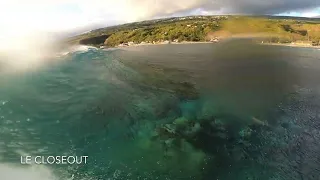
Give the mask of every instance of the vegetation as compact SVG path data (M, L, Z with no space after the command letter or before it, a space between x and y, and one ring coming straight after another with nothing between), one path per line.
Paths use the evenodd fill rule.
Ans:
M258 16L188 16L190 17L171 18L139 22L104 28L95 30L69 39L69 43L76 43L99 46L104 45L112 47L124 43L132 42L135 43L157 43L165 41L173 41L177 42L188 41L209 41L216 38L226 37L238 34L261 33L266 33L272 36L265 41L271 43L286 43L297 42L307 44L319 45L320 39L320 19L296 18L280 17ZM102 36L105 41L100 40ZM99 41L94 37L98 37Z
M82 39L78 42L81 44L101 44L105 42L105 40L110 36L106 35L101 35L99 36L92 37L88 38Z

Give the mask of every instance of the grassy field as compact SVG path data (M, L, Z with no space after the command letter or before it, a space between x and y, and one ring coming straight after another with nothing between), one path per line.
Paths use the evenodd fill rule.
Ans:
M185 41L198 42L209 41L215 39L219 39L240 34L268 34L268 38L264 39L267 43L290 43L294 42L304 44L311 44L315 46L319 45L320 39L320 19L313 18L315 19L288 17L256 16L190 16L188 17L179 17L146 21L138 22L103 28L91 31L87 33L68 39L68 43L73 44L80 44L98 46L103 45L109 47L113 47L123 43L132 42L136 44L143 43L160 43L166 41L171 41L180 42Z

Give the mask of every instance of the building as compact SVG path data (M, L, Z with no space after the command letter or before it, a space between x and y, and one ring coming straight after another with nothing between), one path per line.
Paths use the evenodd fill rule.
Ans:
M123 43L117 46L122 47L128 46L128 43Z
M213 37L210 41L210 42L214 42L215 43L219 42L219 40L216 36L214 39Z
M311 41L297 41L292 44L299 45L308 46L312 46L313 44L313 42Z

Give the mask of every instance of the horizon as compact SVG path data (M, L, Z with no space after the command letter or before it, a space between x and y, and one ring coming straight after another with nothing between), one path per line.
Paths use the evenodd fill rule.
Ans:
M35 31L44 32L67 32L76 31L80 29L87 29L91 27L103 27L147 20L171 17L175 16L177 17L193 15L267 15L280 16L303 17L315 17L320 16L320 2L315 2L312 0L287 0L283 1L277 0L272 0L268 2L261 2L261 0L247 0L235 1L233 0L226 2L219 0L191 0L187 1L179 0L174 1L166 0L120 0L116 1L108 0L104 1L100 0L84 1L86 0L60 0L56 1L48 0L43 1L37 0L21 1L23 0L12 0L9 2L0 2L0 22L3 26L0 30L0 37L4 37L10 35L14 35L18 33L17 28L23 28L24 32L30 33Z
M230 15L234 14L243 15L268 15L279 16L312 17L320 16L320 1L306 0L271 0L267 2L263 2L260 0L244 0L238 1L232 0L228 1L216 0L188 0L190 1L178 0L174 1L168 0L119 0L115 1L109 0L94 0L90 1L80 0L31 0L27 1L21 0L10 0L12 1L0 2L0 22L2 26L0 30L0 50L9 46L15 48L16 44L23 42L23 46L33 46L35 41L47 39L53 41L78 35L90 30L102 28L134 22L177 16L177 17L193 15Z

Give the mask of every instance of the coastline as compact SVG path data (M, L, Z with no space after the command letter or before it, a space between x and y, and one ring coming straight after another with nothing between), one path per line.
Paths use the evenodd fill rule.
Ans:
M216 42L200 41L196 42L190 41L183 41L185 42L180 42L162 43L158 43L154 44L150 43L142 44L136 44L125 46L117 46L113 48L127 48L143 46L149 46L164 45L168 45L173 44L171 45L188 44L216 44L221 42ZM320 49L320 46L316 46L300 44L278 43L258 43L261 45L279 46L293 47L306 48ZM110 49L108 48L102 48L105 49Z
M132 47L145 46L149 46L162 45L166 45L175 44L173 45L180 44L213 44L217 42L198 41L198 42L189 41L185 41L183 42L178 42L162 43L158 43L152 44L154 43L139 44L135 44L124 46L120 46L122 45L115 46L115 48L128 48Z
M263 45L279 46L293 47L308 48L320 49L320 46L305 45L301 44L291 44L281 43L283 44L275 43L260 43Z

